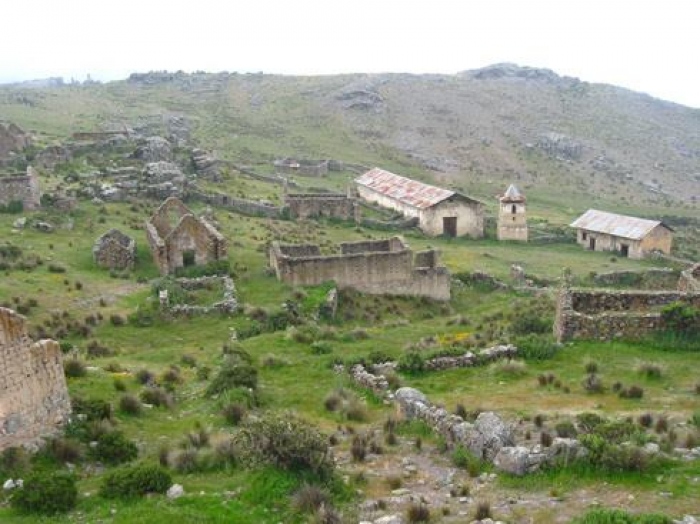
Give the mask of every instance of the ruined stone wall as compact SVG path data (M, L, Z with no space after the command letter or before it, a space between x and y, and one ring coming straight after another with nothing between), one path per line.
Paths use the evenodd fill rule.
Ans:
M640 339L664 328L660 308L677 300L700 308L700 293L685 293L670 291L657 292L651 291L624 291L574 290L563 287L558 293L556 313L554 324L554 336L561 342L574 339L586 339L609 340L617 338Z
M290 254L293 250L292 246L281 246L278 242L273 243L270 252L270 265L280 280L295 286L317 285L327 281L334 281L339 288L352 288L365 293L420 296L424 296L438 300L450 300L450 275L446 268L436 264L432 267L413 267L413 252L402 244L397 250L395 243L401 242L399 238L386 241L378 241L344 244L344 250L348 251L340 255L322 256L314 253L313 246L301 246L301 253L295 256ZM372 250L384 246L385 250ZM362 246L368 250L362 251Z
M24 210L29 211L38 209L40 206L40 189L38 175L33 168L27 167L27 174L19 174L4 176L0 176L0 205L6 206L12 202L19 201L23 203Z
M291 194L285 196L285 204L289 209L290 217L303 219L311 217L324 217L337 218L345 220L350 220L354 219L356 205L353 199L343 194Z
M24 445L33 446L43 437L57 433L70 416L71 408L62 363L62 356L58 343L52 340L43 340L35 342L29 338L24 317L9 309L0 308L0 451L12 446Z
M700 264L699 262L681 273L678 283L678 290L684 292L689 292L700 293Z
M101 267L111 269L133 269L136 257L136 245L135 240L118 231L113 229L98 238L93 248L93 258L96 264Z
M187 198L201 201L219 207L230 209L238 213L249 216L262 216L272 218L282 218L284 215L284 208L279 206L274 206L261 203L256 201L238 198L222 194L206 194L202 192L194 190L188 190Z
M389 238L391 239L348 242L341 243L341 253L345 255L360 253L383 252L396 252L408 249L403 241L398 237Z
M285 174L294 174L304 176L326 176L329 171L329 160L284 159L273 162L277 172Z

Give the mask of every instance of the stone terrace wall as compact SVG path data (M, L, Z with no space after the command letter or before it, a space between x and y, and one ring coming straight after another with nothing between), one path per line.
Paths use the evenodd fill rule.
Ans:
M38 209L40 206L40 190L37 172L32 168L28 166L26 174L0 175L0 206L6 206L12 202L19 201L23 203L24 210L29 211Z
M43 340L35 342L28 337L25 319L10 309L0 308L0 451L12 446L25 445L30 447L36 445L42 437L49 436L58 432L70 415L71 407L62 364L62 356L58 343L52 340Z
M285 204L289 209L290 217L303 219L311 217L327 217L348 220L354 219L356 215L356 205L354 199L348 197L347 195L330 193L331 194L290 194L285 196Z
M678 301L700 307L700 293L686 293L670 291L658 292L630 291L575 290L562 287L557 298L557 309L554 324L554 335L559 342L575 339L589 339L610 340L616 338L639 339L663 328L660 310L662 306Z
M321 256L314 251L317 246L296 246L284 245L274 242L270 250L270 267L274 269L278 279L295 286L317 285L327 281L334 281L341 288L352 288L365 293L401 295L424 296L438 300L450 300L450 274L444 266L415 268L413 264L413 252L405 246L399 237L383 241L347 243L341 245L343 254L339 255Z

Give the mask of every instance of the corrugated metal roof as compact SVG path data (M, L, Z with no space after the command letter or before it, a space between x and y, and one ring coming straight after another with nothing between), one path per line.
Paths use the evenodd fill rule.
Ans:
M356 183L371 189L386 196L420 209L428 208L456 194L454 191L441 188L410 179L378 168L374 168L355 179Z
M615 236L636 240L640 240L657 226L663 224L660 221L638 218L595 210L589 210L571 224L570 227L579 228L589 231L603 233Z

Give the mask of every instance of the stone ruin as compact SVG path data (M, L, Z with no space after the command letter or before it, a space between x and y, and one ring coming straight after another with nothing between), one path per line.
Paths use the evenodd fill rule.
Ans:
M178 199L174 197L170 197L165 200L146 224L146 234L153 255L154 261L162 275L173 273L177 268L193 265L201 265L227 258L227 244L225 238L207 220L198 217Z
M295 219L301 219L321 217L360 221L360 209L357 201L353 198L345 194L327 193L284 194L284 204L289 210L289 217Z
M62 355L59 345L56 341L47 339L34 341L28 336L25 318L12 310L0 307L0 452L12 446L24 446L35 447L42 439L60 432L61 426L66 423L71 412L71 407L62 362Z
M130 270L134 268L136 257L136 245L135 240L116 229L111 229L98 238L93 247L93 259L98 266L112 270L117 269L121 270L128 269Z
M31 144L31 137L15 124L11 122L0 121L0 161L11 157L15 154L21 151Z
M700 262L695 264L681 273L678 283L678 290L682 292L695 293L700 293Z
M564 285L558 292L554 325L554 335L559 343L575 339L585 339L608 340L619 338L628 339L638 339L658 331L664 328L660 308L674 302L680 302L700 308L700 293L695 292L661 291L610 291L595 289L572 289Z
M17 173L6 175L0 175L0 206L8 206L15 202L22 202L23 210L28 211L39 209L41 205L40 200L41 194L38 173L29 165L25 173Z
M318 285L333 280L339 288L352 288L368 294L423 296L436 300L446 301L450 299L450 274L446 267L441 264L438 251L432 250L414 253L400 236L384 240L340 243L341 254L324 256L317 245L307 244L295 245L273 242L269 252L269 262L278 279L294 286Z
M328 175L329 169L329 160L319 160L297 159L288 157L275 160L273 164L277 172L282 174L308 176L315 176L319 177Z

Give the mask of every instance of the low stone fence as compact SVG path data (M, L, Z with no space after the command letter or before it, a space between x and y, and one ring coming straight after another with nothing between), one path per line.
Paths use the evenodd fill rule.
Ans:
M518 348L511 344L496 346L484 349L475 353L468 351L465 354L456 356L441 356L430 359L425 362L425 368L432 371L437 370L443 370L461 367L470 367L490 362L504 358L514 358L518 352Z
M187 199L198 200L214 206L230 209L238 213L249 216L261 216L278 219L283 218L285 214L285 207L270 205L255 201L233 197L227 195L216 193L208 194L191 188L187 193Z

